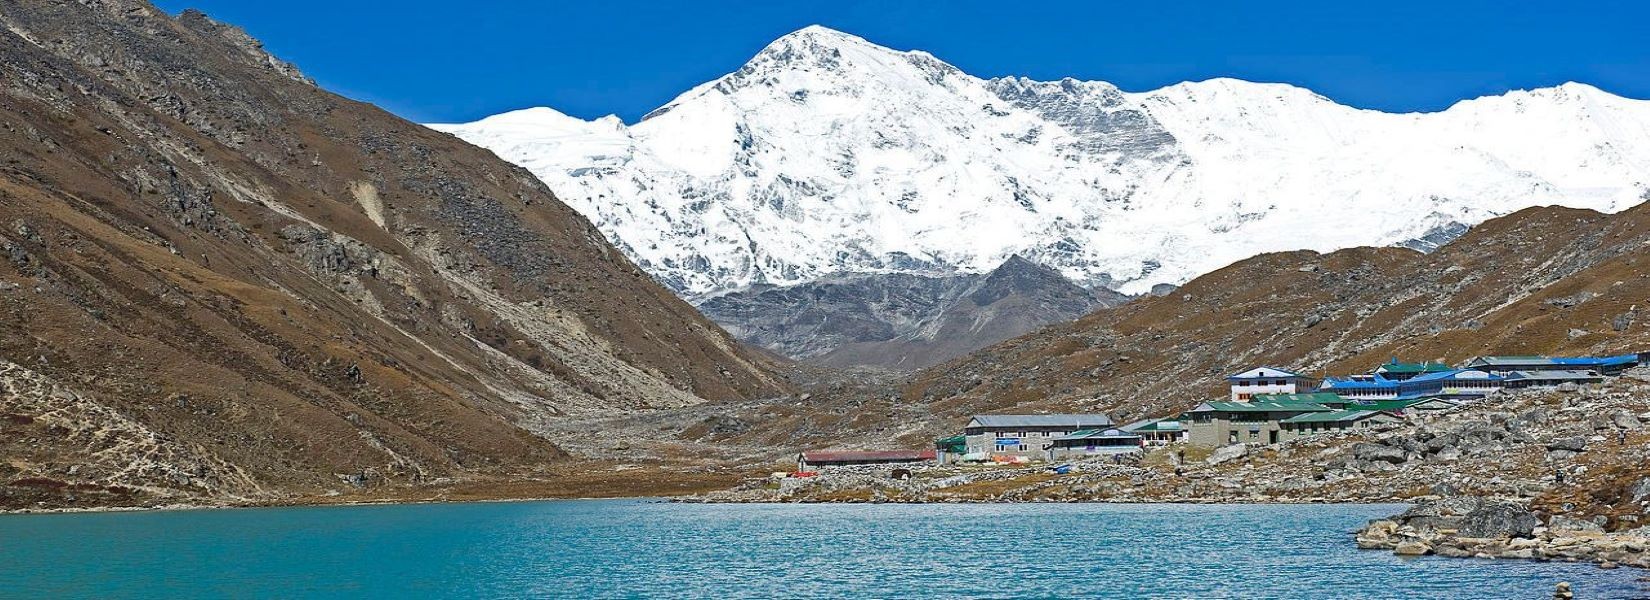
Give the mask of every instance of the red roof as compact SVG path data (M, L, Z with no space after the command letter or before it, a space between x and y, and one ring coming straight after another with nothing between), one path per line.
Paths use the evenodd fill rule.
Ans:
M911 461L934 460L937 456L936 450L932 449L922 450L864 451L840 450L807 451L802 453L803 460L810 463L823 462L893 461Z

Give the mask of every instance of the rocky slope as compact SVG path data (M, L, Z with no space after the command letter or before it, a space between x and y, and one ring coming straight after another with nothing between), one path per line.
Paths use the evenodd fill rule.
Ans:
M1139 294L1162 282L1176 284L1259 253L1300 249L1324 251L1364 245L1435 244L1467 226L1530 206L1550 204L1614 211L1633 205L1650 185L1650 102L1622 98L1580 83L1468 100L1436 113L1394 114L1344 107L1301 87L1218 79L1129 94L1106 82L977 79L925 52L895 50L816 25L779 38L730 74L694 88L630 126L611 116L588 123L543 107L502 114L473 123L440 126L530 169L589 218L644 269L690 298L761 284L790 285L842 274L987 272L1014 253L1054 268L1080 283Z
M697 307L708 317L724 326L739 339L789 357L824 366L849 367L859 366L911 370L927 367L1050 324L1072 320L1100 308L1120 305L1129 298L1105 289L1088 290L1069 281L1050 268L1014 256L989 273L934 276L903 274L873 274L836 276L791 286L760 286L705 298Z
M973 413L1104 411L1121 421L1182 412L1225 392L1224 376L1258 365L1288 366L1316 375L1361 372L1389 359L1462 361L1479 354L1555 353L1572 354L1617 353L1650 349L1650 326L1643 314L1650 291L1650 204L1612 215L1558 207L1533 208L1487 222L1429 255L1403 248L1355 248L1324 254L1303 251L1262 255L1200 277L1164 296L1149 296L1066 323L1046 327L902 378L811 384L806 395L771 402L719 405L669 413L680 435L668 442L711 456L723 453L769 461L809 447L919 448L958 430ZM651 443L632 437L638 450Z
M191 11L174 18L139 0L60 1L0 1L0 408L0 506L138 504L207 498L257 500L375 487L538 474L564 453L544 434L556 419L774 395L787 389L771 372L769 359L749 353L609 246L600 233L529 173L454 138L322 90L240 31Z
M1112 410L1120 420L1180 411L1223 392L1223 376L1257 365L1287 366L1315 376L1363 372L1392 356L1458 362L1482 354L1588 354L1637 351L1650 346L1650 326L1643 314L1650 287L1650 205L1640 205L1615 215L1558 207L1532 208L1487 222L1430 255L1399 248L1357 248L1322 254L1306 251L1261 255L1198 278L1163 297L1149 297L1008 341L922 373L901 390L901 398L959 418L968 412L1056 409Z

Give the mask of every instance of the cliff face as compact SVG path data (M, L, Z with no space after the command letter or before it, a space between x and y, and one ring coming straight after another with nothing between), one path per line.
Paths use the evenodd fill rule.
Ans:
M642 273L529 173L454 138L320 89L239 30L190 11L174 19L141 1L64 2L0 1L0 368L0 449L0 506L51 503L137 503L197 497L267 498L336 488L538 472L561 452L539 433L558 417L770 396L786 390L766 358L743 352L730 337Z
M866 366L905 371L928 367L1052 323L1068 321L1096 309L1122 304L1130 298L1106 289L1086 290L1052 269L1014 256L989 273L940 276L901 274L846 275L785 287L764 286L724 294L702 301L697 308L744 341L811 364L848 368Z

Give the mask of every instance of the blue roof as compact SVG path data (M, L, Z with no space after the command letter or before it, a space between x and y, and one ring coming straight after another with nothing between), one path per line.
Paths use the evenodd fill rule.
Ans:
M1370 381L1357 380L1348 378L1327 378L1320 387L1326 389L1344 390L1349 389L1390 389L1398 387L1398 381L1390 380L1378 376Z
M1405 383L1445 380L1451 380L1456 379L1459 374L1469 371L1478 371L1475 369L1455 369L1451 370L1426 374L1417 376L1406 381ZM1474 377L1470 379L1478 380L1493 381L1502 379L1500 375L1486 374L1486 377Z
M1575 366L1594 365L1602 366L1607 365L1620 365L1633 364L1638 361L1637 355L1633 354L1620 355L1604 357L1554 357L1550 359L1552 363L1562 365L1571 365Z

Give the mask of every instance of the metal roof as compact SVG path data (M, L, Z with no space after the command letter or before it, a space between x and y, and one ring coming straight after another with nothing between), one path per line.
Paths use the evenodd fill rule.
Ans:
M1602 376L1591 371L1575 370L1550 370L1546 371L1511 371L1503 378L1508 381L1537 380L1555 380L1559 381L1572 380L1586 380L1601 379Z
M1378 410L1341 410L1340 411L1309 413L1300 414L1280 421L1282 423L1345 422L1353 422L1382 413Z
M1250 379L1265 378L1267 379L1280 377L1291 378L1302 378L1302 375L1286 370L1268 366L1264 366L1255 368L1239 373L1228 376L1227 379L1231 380L1236 379Z
M1380 373L1384 372L1401 373L1422 373L1446 371L1451 370L1451 367L1443 363L1436 362L1408 363L1400 362L1394 357L1390 362L1384 363L1376 368L1375 372Z
M1055 427L1070 426L1077 429L1109 427L1113 425L1112 418L1103 414L1047 414L1043 415L975 415L968 426L993 428L1010 427Z
M1453 405L1459 404L1443 398L1431 396L1381 400L1353 401L1345 406L1345 410L1362 410L1395 411L1402 410L1418 404L1434 401L1444 402Z
M1493 381L1501 379L1500 376L1475 369L1454 369L1449 371L1426 373L1400 383L1400 387L1407 387L1415 383L1434 381L1446 381L1455 379ZM1484 377L1474 376L1461 377L1467 373L1483 373Z
M806 462L814 463L821 462L895 461L911 461L932 460L937 457L936 451L932 449L926 450L901 450L879 451L847 450L826 450L806 451L802 453L802 459Z
M1134 422L1123 426L1121 429L1126 432L1137 432L1142 431L1151 432L1184 431L1185 429L1178 420L1170 418L1157 418L1155 419L1146 419Z
M1268 402L1262 401L1248 402L1212 401L1203 403L1191 412L1319 412L1336 410L1321 404L1300 402Z
M1140 436L1122 431L1117 429L1087 429L1073 432L1070 434L1054 438L1055 441L1068 440L1099 439L1140 439Z
M1467 365L1481 364L1487 366L1545 365L1557 364L1552 359L1539 356L1483 356L1472 359Z
M1570 366L1596 366L1637 364L1638 360L1637 354L1626 354L1606 357L1554 357L1549 360L1554 364Z
M1349 401L1339 395L1332 392L1312 392L1308 393L1278 394L1257 394L1252 397L1254 401L1289 403L1341 403Z
M1366 381L1347 378L1329 378L1324 381L1322 388L1345 389L1395 389L1400 382L1392 380L1377 376L1372 380Z

